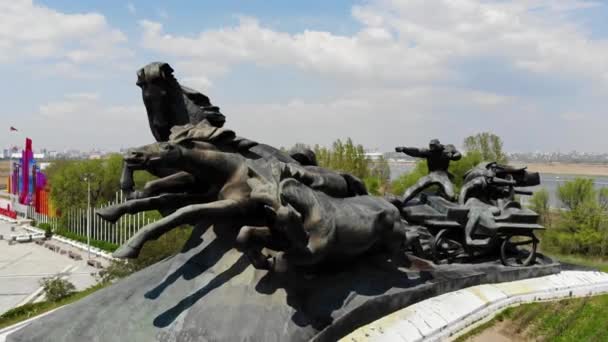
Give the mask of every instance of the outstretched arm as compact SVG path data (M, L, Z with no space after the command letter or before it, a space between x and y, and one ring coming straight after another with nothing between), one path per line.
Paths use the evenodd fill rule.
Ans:
M404 147L396 147L395 150L397 152L401 152L413 157L424 158L428 156L429 150L424 148Z
M462 154L456 149L454 145L450 144L446 146L446 152L448 153L450 160L455 161L459 160L462 158Z

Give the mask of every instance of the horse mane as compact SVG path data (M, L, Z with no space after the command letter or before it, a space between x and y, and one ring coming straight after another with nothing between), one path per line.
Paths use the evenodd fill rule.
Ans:
M198 106L204 107L208 107L212 106L211 102L208 96L205 95L191 88L184 86L180 84L181 90L185 96L195 104Z
M235 132L229 129L211 125L207 120L203 120L195 125L189 124L181 126L174 126L171 130L169 141L175 143L182 143L188 141L200 141L210 143L218 147L225 147L234 149L238 151L244 151L258 144L257 143L243 138L237 137Z

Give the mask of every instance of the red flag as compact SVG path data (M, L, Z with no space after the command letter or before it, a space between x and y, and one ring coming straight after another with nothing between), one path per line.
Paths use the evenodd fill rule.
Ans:
M10 129L11 133L13 131L18 131L15 127L11 126Z

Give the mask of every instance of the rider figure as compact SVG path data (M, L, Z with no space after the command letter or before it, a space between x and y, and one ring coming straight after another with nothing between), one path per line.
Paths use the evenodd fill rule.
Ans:
M494 162L485 165L476 167L466 173L464 181L459 197L459 204L469 209L467 223L465 227L465 241L467 246L478 247L486 246L496 234L498 227L496 223L495 217L501 213L501 209L505 204L504 200L512 198L513 187L518 183L509 175L504 178L498 177L495 169L497 164ZM479 238L477 232L481 230L486 238Z
M490 163L485 167L475 167L466 173L459 197L459 204L464 205L470 197L477 197L481 200L489 204L496 205L504 198L512 200L512 189L518 183L509 175L505 178L499 177L494 169L495 163ZM501 195L496 196L497 192ZM483 194L487 196L479 196Z
M462 154L451 144L443 145L436 139L432 139L429 144L429 148L397 147L395 152L401 152L413 157L422 158L426 158L429 174L423 177L414 185L407 189L404 195L403 204L408 202L423 190L432 185L439 185L445 196L449 200L453 201L455 196L453 184L450 179L450 175L448 169L450 161L456 161L462 158Z

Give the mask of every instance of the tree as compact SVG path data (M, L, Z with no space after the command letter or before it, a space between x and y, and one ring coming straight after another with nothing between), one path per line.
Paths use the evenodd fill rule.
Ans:
M542 189L538 191L536 191L530 200L531 206L532 209L539 214L542 223L546 225L550 224L550 212L549 197L549 193L546 189Z
M112 154L103 159L91 160L63 160L55 161L49 166L45 172L49 180L51 191L51 197L57 208L64 212L71 208L82 208L86 206L87 200L87 182L83 181L83 176L86 174L91 175L90 181L91 189L91 202L92 206L97 206L108 201L112 201L115 197L115 193L120 190L120 180L123 163L121 154ZM142 187L146 182L156 178L147 172L136 172L134 179L136 187Z
M596 193L592 179L584 178L577 178L572 181L565 182L563 185L559 185L557 189L557 196L566 208L572 210L583 203L593 201L596 199Z
M482 160L489 161L495 161L499 163L508 163L507 155L503 151L503 143L501 138L493 133L484 132L465 138L464 143L464 148L467 153L469 152L476 151L481 154Z
M598 194L598 198L599 204L602 208L604 211L608 211L608 188L604 187L603 187L599 189Z
M557 192L558 197L566 209L559 212L559 219L552 229L547 230L544 235L544 246L555 249L560 253L572 253L604 256L608 255L608 213L605 206L607 191L595 191L592 179L577 178L558 187Z
M366 158L364 149L362 145L355 145L351 138L347 138L346 142L344 143L339 139L334 142L331 149L317 145L315 145L314 150L319 166L338 171L349 173L363 180L364 179L369 176L370 168L370 161Z

